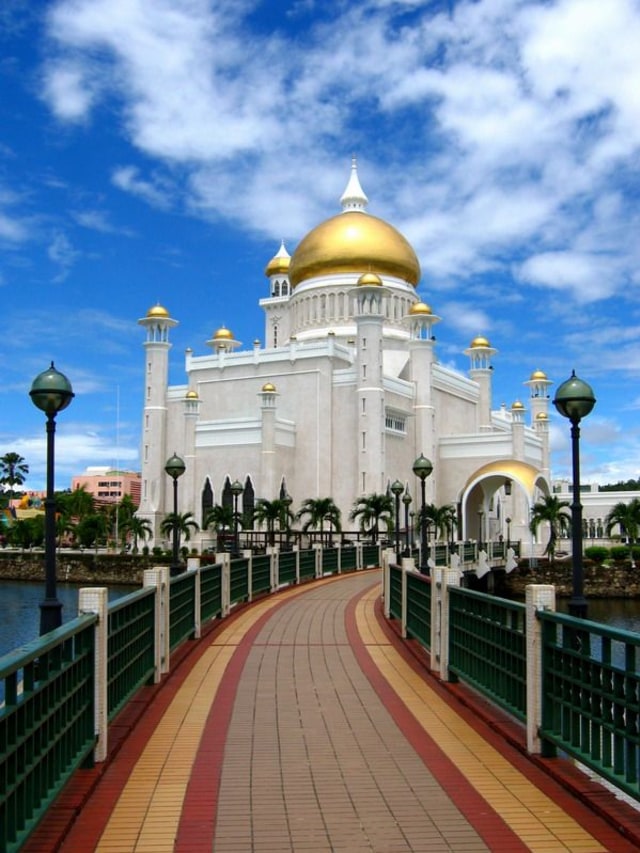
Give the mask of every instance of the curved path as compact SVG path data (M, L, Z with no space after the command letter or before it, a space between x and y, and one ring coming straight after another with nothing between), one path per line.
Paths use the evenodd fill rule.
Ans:
M381 624L376 606L380 588L379 572L363 572L293 588L247 607L206 637L156 693L140 721L109 764L65 839L63 851L218 853L305 851L402 851L475 853L481 851L565 851L626 853L638 849L499 736L420 667Z

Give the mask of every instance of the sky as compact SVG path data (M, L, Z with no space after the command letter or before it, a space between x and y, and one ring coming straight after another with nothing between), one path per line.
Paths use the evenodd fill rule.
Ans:
M640 0L143 0L4 0L0 6L0 281L1 315L0 454L18 452L31 468L25 487L40 490L45 484L45 422L28 395L32 380L53 362L71 381L76 397L56 421L56 488L69 488L72 476L95 464L138 470L143 387L144 331L136 322L158 301L179 321L171 336L170 380L182 384L185 348L206 355L205 341L224 323L247 348L265 335L259 299L269 295L264 268L283 240L291 253L308 230L337 213L354 155L371 213L393 223L413 244L423 269L418 294L439 315L437 355L442 363L466 372L470 362L463 352L475 335L484 334L498 351L494 359L494 406L528 398L527 378L541 368L557 386L575 372L593 388L597 407L581 424L582 480L607 483L640 477ZM569 423L551 412L552 475L566 478L571 472Z

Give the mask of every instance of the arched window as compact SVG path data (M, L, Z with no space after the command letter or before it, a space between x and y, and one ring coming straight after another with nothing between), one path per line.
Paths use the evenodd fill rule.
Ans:
M242 498L242 509L243 523L245 527L251 527L252 525L255 509L255 491L250 476L247 476L245 482Z
M201 518L201 526L204 527L205 520L213 506L213 492L209 478L207 478L205 485L202 491L201 500L202 517Z

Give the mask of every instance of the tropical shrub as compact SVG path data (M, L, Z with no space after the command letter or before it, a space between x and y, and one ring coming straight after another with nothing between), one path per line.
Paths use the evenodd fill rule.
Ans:
M610 551L611 557L614 561L618 562L622 562L630 559L630 547L623 545L617 545L611 547Z
M609 556L610 552L607 547L595 545L586 547L584 551L585 557L601 565Z

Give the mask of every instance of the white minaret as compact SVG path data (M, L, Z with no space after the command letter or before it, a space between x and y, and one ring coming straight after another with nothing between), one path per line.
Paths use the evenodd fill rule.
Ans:
M158 304L150 309L145 317L137 322L146 329L147 335L145 343L145 376L141 458L142 477L141 500L138 515L149 520L153 530L153 542L160 538L159 526L164 514L164 496L167 477L164 471L164 466L168 456L166 447L168 366L168 356L171 345L169 341L169 330L178 323L171 318L166 308Z
M369 272L360 276L356 287L350 291L355 300L354 318L357 328L356 361L358 410L357 417L356 444L358 479L358 490L362 493L383 492L385 488L385 406L383 382L383 323L385 315L385 302L388 292L377 273Z
M415 437L414 456L425 455L430 459L435 459L434 418L434 410L432 398L432 366L435 360L435 339L432 333L433 326L442 319L434 314L429 306L420 300L412 305L406 318L410 329L409 354L411 378L415 385L415 400L414 404L415 420Z
M275 439L276 423L276 406L278 393L275 384L268 382L263 385L259 395L261 402L261 429L262 433L260 473L260 494L268 500L273 500L277 490L275 465L276 457L276 443Z
M291 327L288 303L291 295L291 287L288 272L291 259L283 240L278 251L266 266L265 273L270 283L270 298L260 300L260 304L265 312L265 348L273 348L286 345L290 336Z
M489 340L483 336L476 336L465 353L471 360L469 376L478 383L480 396L477 417L477 427L479 431L486 431L491 429L492 381L492 374L493 368L491 362L492 356L496 354L497 350L491 347Z

